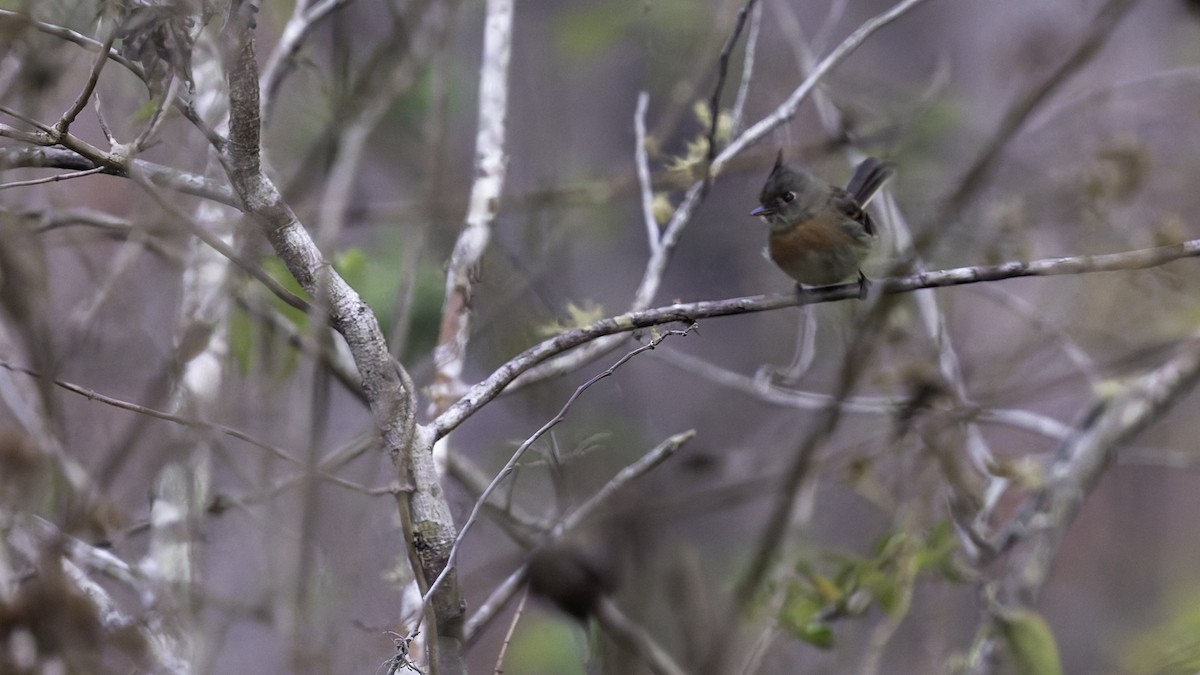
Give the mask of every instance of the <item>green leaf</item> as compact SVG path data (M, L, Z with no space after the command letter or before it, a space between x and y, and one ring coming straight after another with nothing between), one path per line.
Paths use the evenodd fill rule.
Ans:
M1001 633L1008 645L1018 675L1062 675L1062 666L1056 642L1049 625L1039 613L1029 609L1001 610L996 616Z

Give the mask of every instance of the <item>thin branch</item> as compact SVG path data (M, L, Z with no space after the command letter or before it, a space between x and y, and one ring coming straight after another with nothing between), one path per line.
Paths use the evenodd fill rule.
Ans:
M713 162L712 170L715 175L724 164L796 114L800 103L804 100L824 75L847 57L873 34L926 0L903 0L888 10L866 21L839 45L812 70L801 85L795 89L785 102L730 143Z
M186 230L233 263L244 272L261 283L274 295L284 303L302 312L311 313L313 308L309 302L293 293L270 275L260 266L244 257L223 240L195 221L193 217L176 206L162 195L156 187L134 167L129 176L136 183L166 212L175 218Z
M1159 367L1129 381L1114 395L1097 397L1085 415L1078 431L1061 446L1053 463L1047 470L1047 483L1042 490L1030 498L1022 512L1013 520L990 551L995 555L1021 543L1025 548L1014 555L1000 584L1006 596L1004 603L1007 608L1028 607L1035 603L1046 581L1065 534L1101 477L1115 459L1117 449L1170 411L1200 381L1200 335L1193 335L1179 352ZM999 647L994 632L981 627L981 637L972 650L976 656L995 653ZM989 611L984 620L985 626L998 620L997 612ZM980 658L975 673L988 665Z
M651 471L671 456L685 443L695 436L695 430L690 430L669 437L636 461L624 468L590 498L551 529L547 543L560 540L594 514L625 487ZM475 639L509 601L524 581L528 566L524 563L498 586L467 622L465 630L465 639L469 642Z
M6 20L29 26L40 32L57 37L77 45L87 50L105 53L100 42L64 27L36 20L22 13L10 10L0 9L0 21ZM176 109L204 135L211 145L219 151L223 149L226 139L211 129L198 115L189 102L177 96L172 102ZM123 66L145 84L147 80L144 68L140 64L126 58L110 46L106 51L107 58Z
M502 391L520 375L554 356L603 337L676 322L691 323L701 319L775 310L787 307L859 298L859 284L853 283L809 289L799 293L749 296L724 300L674 304L657 308L627 313L597 321L584 328L564 332L529 348L511 359L469 390L461 399L436 418L432 424L435 437L439 438L453 429ZM1031 261L1014 261L995 265L954 268L886 278L872 283L883 294L898 294L926 288L940 288L1023 277L1068 275L1152 268L1185 258L1200 256L1200 238L1174 245L1109 254L1050 258Z
M556 415L536 431L519 446L476 501L467 519L462 525L452 547L445 567L426 593L425 603L456 565L457 553L467 533L478 519L480 513L492 494L507 477L512 473L520 459L531 446L554 427L563 422L574 403L590 388L598 382L613 375L617 369L641 353L654 349L664 340L671 335L686 336L695 326L682 330L673 330L664 332L645 344L627 353L606 370L594 376L579 386L568 399Z
M493 670L494 675L502 675L504 672L504 662L508 649L517 626L524 613L524 610L529 593L527 589L522 595L511 621L508 629L502 641L500 649L497 656L496 664Z
M298 465L299 461L285 450L259 440L234 428L219 424L179 416L104 395L97 392L62 380L52 379L53 384L67 391L113 407L145 415L154 418L193 428L215 431L250 444L265 450L279 458ZM22 367L0 360L0 367L9 371L23 374L40 379L44 379L43 375L32 369Z
M736 135L740 132L750 85L752 79L759 36L761 28L763 9L762 3L757 3L752 10L750 28L748 33L743 62L743 69L731 115L730 135Z
M650 632L646 627L638 625L622 613L618 607L609 598L601 598L597 608L596 619L605 632L621 645L641 658L655 675L685 675L686 671L674 661L670 655L650 637Z
M22 181L17 181L0 184L0 190L18 187L25 187L62 181L98 174L104 171L106 167L93 167L95 168L55 175L38 179L33 179Z
M1136 0L1109 0L1098 12L1089 30L1061 64L1020 96L1006 112L1000 123L957 184L955 190L944 199L944 206L939 212L943 221L953 223L987 178L1006 144L1026 122L1031 114L1045 102L1053 91L1090 61L1101 49L1120 21Z
M725 84L728 72L729 60L739 37L745 25L748 14L755 5L757 0L747 0L738 13L734 27L727 39L719 55L717 80L709 103L710 127L707 134L707 158L706 167L711 167L716 155L716 138L719 126L720 108L720 100ZM706 187L711 185L711 175L706 168L704 180Z
M113 30L105 41L99 47L87 80L71 107L66 110L54 127L57 133L64 134L68 132L71 125L86 106L91 98L97 84L101 71L108 61L108 53L116 38L117 30Z
M635 135L635 164L641 200L643 222L647 230L649 250L652 254L660 247L659 236L659 227L653 212L653 200L654 200L648 156L645 120L648 106L649 96L645 91L639 93L634 119Z
M130 145L134 153L140 152L146 148L165 119L164 113L170 102L176 98L180 85L180 78L172 73L168 85L156 105L147 125Z
M1116 450L1169 411L1185 395L1193 389L1200 378L1200 334L1192 336L1178 352L1160 366L1125 382L1118 393L1097 396L1083 416L1080 428L1059 447L1053 462L1046 472L1047 484L1004 531L995 548L1002 552L1022 542L1028 547L1012 561L1005 583L1009 598L1024 604L1034 604L1048 575L1062 537L1100 477L1116 457Z
M677 350L655 351L654 357L715 384L729 388L771 405L804 410L820 410L828 405L834 398L828 394L782 388L749 376L737 373ZM976 421L999 424L1044 436L1060 442L1069 433L1069 427L1048 416L1019 409L971 407L964 415ZM839 402L845 412L878 415L894 415L903 407L905 401L886 396L850 396Z
M0 112L29 125L48 135L52 135L55 133L54 128L44 124L35 119L28 116L16 110L5 105L0 105Z
M268 123L272 117L276 94L285 77L295 67L295 57L310 33L321 21L352 0L323 0L312 6L305 0L296 2L293 13L284 28L272 52L267 59L262 71L260 93L263 120Z
M228 185L219 184L199 175L139 159L130 160L127 164L116 165L96 161L73 150L61 147L24 147L20 148L0 148L0 166L11 168L55 168L77 170L88 170L100 167L103 174L127 177L132 166L142 172L153 183L182 193L214 201L241 209L240 201ZM8 128L0 124L0 136L9 136L30 144L40 145L43 138L24 132L17 132L20 136L3 133Z

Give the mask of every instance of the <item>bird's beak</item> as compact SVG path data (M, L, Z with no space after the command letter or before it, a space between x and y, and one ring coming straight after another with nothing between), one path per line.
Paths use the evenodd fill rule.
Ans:
M760 206L751 211L748 215L755 216L762 216L773 215L775 212L775 210L761 205Z

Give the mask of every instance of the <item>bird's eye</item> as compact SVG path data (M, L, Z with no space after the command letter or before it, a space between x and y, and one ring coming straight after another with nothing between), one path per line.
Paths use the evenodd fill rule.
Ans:
M782 199L785 203L789 203L793 201L796 197L795 193L791 191L782 194Z

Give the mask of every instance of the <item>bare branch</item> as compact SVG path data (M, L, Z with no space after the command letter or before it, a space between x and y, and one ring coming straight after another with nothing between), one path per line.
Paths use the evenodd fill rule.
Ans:
M713 162L712 170L715 175L724 164L796 114L800 103L804 100L823 76L847 57L873 34L926 0L903 0L884 12L865 22L839 45L812 70L801 85L774 111L744 132L728 145Z
M57 133L64 134L68 132L71 125L86 106L92 95L98 82L101 71L108 61L108 53L116 37L117 31L113 30L105 41L100 45L87 80L72 106L65 111L59 121L55 124L54 128Z
M763 381L728 370L677 350L663 350L654 352L654 357L715 384L729 388L771 405L804 410L821 410L835 399L829 394L782 388ZM964 412L964 416L979 422L995 423L1041 435L1054 440L1063 440L1070 428L1050 417L1029 411L1014 409L977 407ZM838 403L848 413L883 415L896 415L905 401L885 396L849 396Z
M136 183L165 211L176 219L188 232L202 241L227 259L248 275L261 283L274 295L286 304L294 308L307 313L313 310L309 302L297 296L272 277L259 265L247 259L220 238L211 233L188 214L160 194L158 189L133 166L128 176Z
M504 390L523 373L554 356L602 337L675 322L691 323L700 319L775 310L779 308L859 298L859 288L856 282L805 290L800 293L750 296L717 301L682 303L624 314L595 322L584 328L567 331L531 347L514 357L472 388L433 422L435 437L443 436ZM1200 238L1174 245L1109 254L1053 258L923 272L873 281L882 294L907 293L918 289L947 287L1031 276L1051 276L1153 268L1179 259L1200 256Z
M736 136L740 131L749 90L754 68L757 45L761 27L763 10L762 3L754 4L752 10L743 63L743 71L740 79L739 86L732 109L730 129L730 134Z
M548 543L560 540L590 517L623 488L649 472L671 456L681 446L696 435L693 429L669 437L633 463L624 468L583 504L563 519L549 531ZM465 633L467 642L473 641L507 603L525 580L528 565L524 564L499 585L467 622Z
M649 249L652 255L660 248L659 233L659 227L653 212L653 194L646 143L646 126L645 121L649 98L647 92L639 92L634 119L635 133L635 156L636 172L640 191L643 221L647 231Z
M268 123L272 117L275 97L283 80L295 65L295 57L313 28L325 18L353 0L321 0L314 5L307 0L298 0L295 5L292 15L285 26L274 49L267 59L262 71L260 96L262 104L262 119Z
M1013 560L1004 585L1010 598L1024 604L1034 604L1048 575L1061 538L1075 517L1087 496L1116 456L1116 449L1172 409L1175 403L1194 388L1200 376L1200 335L1193 335L1177 353L1159 367L1122 383L1116 393L1098 396L1083 416L1082 425L1060 447L1052 464L1047 471L1047 484L1007 529L996 548L1001 551L1023 542L1027 549Z
M179 416L104 395L92 390L62 380L52 379L53 384L67 391L110 406L185 426L215 431L258 447L269 452L279 458L298 465L300 461L283 449L264 442L236 429L223 425ZM31 369L17 366L6 361L0 361L0 368L10 371L41 379L43 375Z
M443 571L431 585L426 594L425 603L431 597L456 564L456 557L462 541L467 533L477 520L482 509L501 482L512 473L520 459L531 446L554 427L564 421L570 409L586 390L601 380L613 375L617 369L636 356L646 351L654 349L670 335L686 336L694 327L690 327L684 330L673 330L665 332L643 345L627 353L606 370L594 376L579 386L563 405L556 416L547 422L521 444L476 501L469 516L462 526L450 551L448 563Z
M0 184L0 190L18 187L24 187L57 182L93 175L104 171L104 167L95 167L90 169L55 175L38 179L33 179L22 181L16 181Z
M744 27L749 13L756 5L756 0L747 0L738 13L734 27L727 39L719 55L717 80L709 104L710 125L707 135L707 167L711 167L716 155L716 145L720 114L720 100L728 73L729 60L739 37ZM705 185L711 185L711 176L706 167L705 176Z
M230 187L217 183L199 175L139 159L130 160L129 164L116 166L95 161L67 148L53 147L25 147L21 148L0 148L0 166L11 168L56 168L83 171L101 168L100 173L117 176L128 177L129 167L135 167L154 184L237 208L241 206L238 198ZM26 136L18 139L29 143L38 143L39 138ZM1 131L4 127L0 124L0 135L6 135Z
M957 184L955 190L945 198L943 207L939 212L943 221L954 222L983 183L1007 143L1024 124L1031 114L1043 104L1054 90L1090 61L1099 51L1127 11L1135 4L1135 0L1109 0L1098 12L1089 30L1059 66L1023 94L1006 112L998 127L980 150L975 159Z
M513 0L488 0L484 29L484 42L479 91L479 119L476 140L475 180L472 185L466 225L458 237L447 270L445 298L437 346L434 353L436 372L432 395L434 410L441 411L464 387L461 378L469 336L469 319L472 279L490 239L492 221L498 211L505 178L507 161L505 145L509 69L513 16Z
M596 616L598 622L605 632L620 644L641 658L655 675L685 675L686 671L676 663L672 657L664 649L651 639L649 632L645 627L637 625L630 619L609 599L601 598Z

